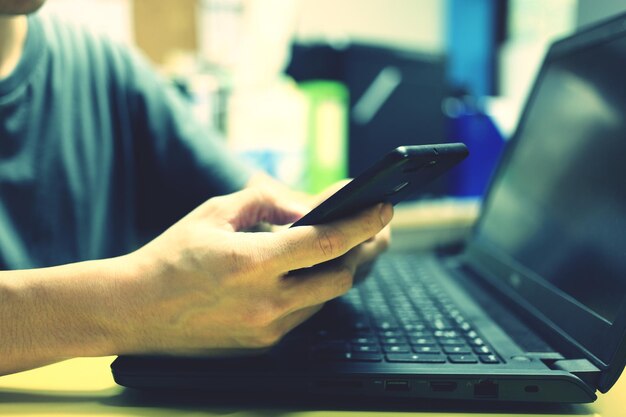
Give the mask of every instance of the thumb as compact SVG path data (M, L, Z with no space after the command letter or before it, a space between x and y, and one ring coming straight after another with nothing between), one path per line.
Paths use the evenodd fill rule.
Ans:
M213 222L217 222L235 231L245 230L263 222L280 225L294 222L302 216L302 211L299 206L288 201L278 201L277 197L259 187L254 189L247 189L231 194L210 199L203 211L203 215Z

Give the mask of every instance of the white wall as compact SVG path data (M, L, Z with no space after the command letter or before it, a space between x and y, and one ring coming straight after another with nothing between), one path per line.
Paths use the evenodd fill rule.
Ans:
M412 50L428 52L443 52L445 47L445 26L446 0L300 0L300 9L296 30L297 38L302 41L339 40L365 41L376 44L407 48Z
M515 128L527 96L549 46L555 39L565 36L575 30L577 1L573 0L510 0L508 21L509 27L508 39L499 51L500 97L491 103L492 107L488 110L496 120L501 131L506 136L510 136Z

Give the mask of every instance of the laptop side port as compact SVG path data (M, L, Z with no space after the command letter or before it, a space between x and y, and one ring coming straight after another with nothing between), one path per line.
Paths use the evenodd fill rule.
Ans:
M498 384L492 381L488 380L482 380L475 384L474 385L474 397L481 398L498 398L499 388Z
M429 383L431 391L436 392L452 392L456 390L457 388L457 383L453 381L432 381Z
M539 391L539 386L535 385L528 385L523 389L528 393L538 393Z
M386 380L385 383L385 390L388 391L397 391L395 392L403 391L405 392L410 390L409 380Z

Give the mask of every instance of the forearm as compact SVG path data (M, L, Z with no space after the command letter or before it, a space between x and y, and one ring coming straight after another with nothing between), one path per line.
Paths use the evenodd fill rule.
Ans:
M138 283L131 264L126 257L93 261L40 269L0 272L0 375L28 369L74 357L111 355L132 349L132 324L133 294L137 293Z

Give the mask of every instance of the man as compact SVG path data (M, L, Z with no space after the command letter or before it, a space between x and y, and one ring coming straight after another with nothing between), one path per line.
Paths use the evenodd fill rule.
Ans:
M190 121L185 104L165 86L144 61L113 44L31 14L46 0L0 0L0 270L0 374L20 371L72 357L148 353L229 355L272 346L294 327L318 311L324 303L350 289L357 266L372 259L387 245L386 227L393 215L390 205L378 205L345 220L318 227L285 228L273 233L245 233L258 223L287 224L305 213L293 200L297 195L262 174L251 174L225 151L220 143ZM293 276L290 272L343 256L339 262L308 270Z

